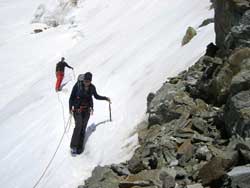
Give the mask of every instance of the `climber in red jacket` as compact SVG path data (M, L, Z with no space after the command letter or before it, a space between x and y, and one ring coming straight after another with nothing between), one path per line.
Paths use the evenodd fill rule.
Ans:
M61 91L61 84L64 77L64 71L65 67L67 67L73 70L73 67L69 66L64 60L66 59L63 57L62 57L60 62L57 63L56 68L56 74L57 80L55 88L56 92Z

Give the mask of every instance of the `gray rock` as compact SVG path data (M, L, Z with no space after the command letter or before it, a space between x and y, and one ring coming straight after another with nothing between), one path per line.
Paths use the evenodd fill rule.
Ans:
M92 175L90 178L85 181L85 186L83 187L90 188L108 188L106 187L113 188L117 188L119 185L119 179L116 175L110 168L106 167L102 167L98 166L93 170Z
M197 142L212 142L215 140L213 138L207 137L197 133L193 135L192 140L194 143Z
M225 43L228 49L230 48L241 47L250 47L250 43L249 39L250 35L250 12L249 10L245 12L244 13L241 19L238 24L232 27L230 33L227 35Z
M243 159L245 163L249 163L250 161L250 150L248 149L240 149L240 153L243 158Z
M225 107L225 115L224 115L226 126L226 130L229 135L235 135L237 134L243 137L250 137L250 100L249 102L250 96L250 90L246 91L243 91L235 95L229 99Z
M162 186L162 188L175 188L176 182L175 184L175 179L171 176L166 176L162 178L162 183L163 181Z
M216 99L216 103L220 104L224 104L225 103L228 96L232 78L233 78L233 72L228 64L226 64L220 69L217 75L216 74L212 80L210 90L211 95Z
M177 129L174 134L175 138L176 137L187 139L192 138L193 134L194 136L194 131L191 129L187 129L183 128L185 129Z
M229 145L227 146L227 150L230 151L231 151L231 153L235 152L239 155L235 156L235 162L238 162L242 165L243 164L248 164L250 161L250 144L249 140L245 140L239 137L235 137L237 138L231 138L230 141ZM236 157L238 157L237 160L238 161L236 161ZM230 152L229 154L226 155L230 156Z
M187 176L188 175L186 171L184 170L186 169L181 168L177 168L176 166L175 170L176 168L176 174L175 178L176 180L185 179Z
M147 113L149 110L149 106L151 102L155 96L155 94L153 93L149 93L147 97Z
M226 172L232 165L233 164L232 161L223 159L221 158L215 157L201 168L199 172L198 176L202 181L202 185L206 186L207 185L211 185L215 183L223 177L226 173Z
M198 118L194 117L193 119L192 117L192 129L193 129L198 132L202 134L206 128L206 120L205 122L202 118Z
M247 59L243 59L240 65L240 69L243 70L250 70L250 58L245 58Z
M226 174L231 177L235 177L243 174L249 174L250 176L250 166L239 166L235 167L230 171Z
M244 166L239 166L234 168L229 172L227 174L229 177L231 181L231 187L234 188L249 188L250 182L250 167Z
M171 161L169 165L170 167L175 166L176 166L180 163L179 162L178 160L174 160L172 161Z
M167 171L164 171L167 169L163 170L162 171L160 174L160 179L162 182L162 188L174 188L175 186L175 180L173 176L169 175Z
M229 62L230 68L233 72L234 75L241 71L243 71L250 70L250 61L249 63L250 55L250 48L241 48L241 49L234 50L236 51L229 57Z
M140 157L135 155L128 161L128 168L131 173L135 173L134 174L139 172L147 168Z
M197 34L196 30L192 27L188 27L188 28L184 37L182 41L182 45L184 45L190 42L195 35L197 35Z
M230 92L233 96L234 95L242 91L249 90L250 88L250 70L246 70L244 71L245 70L241 71L236 75L233 78L231 83Z
M231 179L231 188L249 188L250 182L250 173L246 174L244 174L234 177L229 178Z
M194 100L187 95L189 94L185 92L185 87L183 83L173 84L166 83L163 86L156 94L155 96L149 105L149 125L158 124L162 124L170 122L173 120L179 119L182 116L189 116L191 110L194 106L196 104L192 101Z
M161 170L143 170L137 174L131 175L127 177L126 176L126 180L120 182L120 188L121 186L124 187L141 186L141 187L148 186L158 186L162 185L162 181L160 180L161 172L162 174Z
M187 188L205 188L201 185L203 184L198 183L197 184L187 185Z
M225 48L225 41L227 37L227 35L231 32L231 28L240 24L240 22L244 22L244 20L242 20L242 18L245 12L250 9L249 1L245 0L217 0L215 2L214 0L215 14L215 23L216 41L216 45L221 48ZM238 46L233 46L236 47Z
M207 160L207 161L211 159L212 157L212 155L210 151L207 146L203 146L199 148L198 148L196 152L195 153L196 158L200 160Z
M163 156L166 162L170 164L173 160L174 162L176 158L174 152L170 151L171 150L164 149L163 152Z
M181 166L186 162L191 159L194 153L194 149L192 144L191 141L192 140L187 140L178 148L177 153L177 158L179 161L179 163Z
M126 176L130 175L130 173L126 166L121 164L115 165L117 164L112 164L110 168L119 176Z
M160 176L160 180L163 180L165 176L171 176L175 178L177 174L177 170L176 172L175 168L163 167L161 170Z
M187 91L190 92L193 97L202 99L207 102L210 103L216 103L219 98L218 97L217 95L220 91L222 96L222 93L219 87L223 86L223 84L226 85L227 81L226 83L222 83L220 79L224 79L224 77L231 76L226 73L231 70L229 69L225 69L221 70L223 63L222 59L218 58L214 58L206 56L205 56L198 61L202 64L202 69L200 70L192 70L195 72L200 72L200 76L195 84L196 85L187 85ZM229 79L228 83L230 83L231 79ZM217 77L221 77L219 78L217 80Z

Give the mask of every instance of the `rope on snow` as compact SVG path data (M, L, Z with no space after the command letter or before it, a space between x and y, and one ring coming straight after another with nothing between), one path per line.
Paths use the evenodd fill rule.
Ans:
M64 114L64 109L62 110L63 112L64 126L64 130L63 135L62 135L55 151L53 154L53 155L43 172L42 174L36 183L33 187L34 188L36 188L39 184L43 178L46 173L48 169L52 163L59 149L65 135L67 131L67 129L69 129L71 122L72 115L70 115L67 121L67 124L66 122ZM62 104L62 109L63 107L63 105L61 100L60 99L59 95L58 93L58 98L60 103Z

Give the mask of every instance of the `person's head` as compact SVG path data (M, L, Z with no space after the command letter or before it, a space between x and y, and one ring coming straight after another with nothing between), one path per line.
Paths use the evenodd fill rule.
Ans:
M63 57L61 57L61 61L64 61L66 59Z
M92 73L88 72L87 71L84 75L84 77L83 82L85 86L89 86L91 84L92 78Z

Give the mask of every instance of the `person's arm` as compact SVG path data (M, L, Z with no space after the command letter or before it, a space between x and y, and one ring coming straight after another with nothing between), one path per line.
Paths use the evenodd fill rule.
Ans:
M69 99L69 111L71 112L73 105L74 100L76 96L77 84L78 83L76 83L73 88Z
M69 66L65 61L65 66L71 69L73 69L73 67Z
M94 85L92 85L92 92L95 98L95 99L100 100L105 100L109 101L109 98L105 96L102 96L98 95L96 89Z

